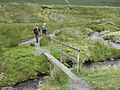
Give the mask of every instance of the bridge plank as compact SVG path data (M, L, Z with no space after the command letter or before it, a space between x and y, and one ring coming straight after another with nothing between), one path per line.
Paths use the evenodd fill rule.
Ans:
M71 87L72 85L71 90L93 90L93 89L87 82L82 79L78 77L70 71L71 70L66 67L61 63L54 57L50 54L48 52L44 52L44 54L50 62L58 66L62 71L68 75L71 81Z
M75 80L77 80L77 76L70 71L71 70L66 67L61 63L54 57L50 54L48 52L44 52L44 54L50 62L56 65L65 73L72 79Z

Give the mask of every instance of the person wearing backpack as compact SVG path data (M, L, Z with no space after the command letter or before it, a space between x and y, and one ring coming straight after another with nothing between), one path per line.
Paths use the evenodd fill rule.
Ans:
M47 30L46 24L45 22L42 27L42 34L46 34L46 28Z
M38 43L38 39L40 30L37 22L34 27L33 31L35 35L36 41L36 43Z

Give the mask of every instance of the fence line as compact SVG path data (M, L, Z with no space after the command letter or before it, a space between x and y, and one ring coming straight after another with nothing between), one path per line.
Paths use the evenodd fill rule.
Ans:
M74 61L76 64L77 62L77 74L79 71L80 66L79 68L80 63L79 65L80 61L80 50L77 48L65 43L55 39L51 38L51 43L50 48L51 46L50 50L52 55L52 48L56 49L59 53L60 51L60 62L62 62L62 56L64 55L68 57ZM64 52L63 53L64 46L68 47L76 51L77 51L77 59L76 59L73 57L69 55ZM53 45L53 41L59 43L61 46L61 48L59 49Z

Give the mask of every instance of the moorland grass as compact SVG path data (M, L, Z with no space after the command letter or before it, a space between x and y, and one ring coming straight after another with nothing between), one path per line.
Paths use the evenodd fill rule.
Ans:
M0 73L4 72L4 76L3 78L0 82L0 86L16 85L14 84L18 83L31 79L37 78L37 74L41 73L42 74L44 75L49 74L49 69L48 64L49 64L45 58L44 55L38 56L34 56L34 48L29 46L18 46L20 47L15 47L11 48L3 49L3 54L1 58L3 58L0 61Z
M15 43L15 41L33 36L33 32L31 32L35 23L37 22L40 23L40 27L45 21L47 23L48 29L47 33L59 29L65 29L55 36L55 38L78 48L82 51L80 52L81 56L80 58L83 63L88 60L95 61L95 62L100 61L104 61L113 58L119 58L120 56L120 50L118 50L100 43L99 42L95 42L88 39L88 35L97 31L102 31L106 30L115 31L119 31L120 27L119 26L119 18L120 20L119 14L120 8L118 7L96 7L74 6L62 6L58 5L58 6L53 5L51 6L47 5L31 4L25 4L11 3L3 4L3 2L0 6L0 29L1 33L0 34L0 43L3 44L8 44L9 47L9 45L13 40ZM44 66L45 65L40 58L44 58L43 56L41 57L37 57L33 56L30 52L34 49L30 47L28 51L28 48L14 47L15 48L11 48L4 50L3 49L4 53L1 53L1 56L3 56L1 60L8 60L4 67L5 76L2 81L1 86L5 86L14 84L18 82L26 80L30 78L36 78L37 71L36 73L35 71L36 69L41 72L43 73L47 72ZM65 48L65 50L67 53L76 57L73 51L69 49ZM47 41L45 38L46 42L44 40L43 43L43 47L44 45L47 50L48 48L49 43L46 44ZM54 51L53 54L55 57L59 58L59 54ZM26 76L22 76L23 72L30 71ZM36 61L35 67L31 66L33 65L33 60ZM19 69L19 64L16 62L18 62L23 65ZM38 66L40 65L44 65L40 69ZM21 70L22 72L17 73L17 70ZM11 45L11 43L10 46L17 46L16 42L16 44ZM37 60L41 60L42 64ZM29 67L32 67L31 72L30 70ZM20 48L20 52L18 49L16 48ZM21 77L16 77L18 75ZM24 61L24 63L21 62ZM27 64L30 63L30 65ZM115 87L115 85L112 86Z
M114 67L109 68L111 67L104 67L102 68L98 68L97 70L91 71L86 71L86 73L84 73L81 75L79 76L86 80L92 85L95 90L119 90L120 88L120 84L119 86L120 80L119 76L120 78L120 68Z
M105 37L102 37L106 40L118 41L116 40L120 41L120 31L115 31L117 32L111 32L103 36Z
M81 59L83 63L88 60L96 62L99 61L111 60L109 59L113 58L120 58L120 51L119 49L115 49L109 46L105 45L104 44L102 41L98 41L96 42L89 39L88 38L88 34L86 32L88 31L85 31L80 28L72 29L73 28L66 30L60 32L62 33L57 34L56 39L58 39L59 40L67 43L80 49L80 53L81 55L80 59ZM74 50L66 49L64 50L69 54L70 54L75 57L78 56L72 51Z
M10 23L12 24L5 23L1 23L0 26L1 33L0 34L0 44L3 44L9 47L15 46L16 45L17 46L19 41L27 38L35 37L34 36L33 30L35 23ZM47 32L48 33L52 32L55 28L52 24L52 22L48 22L47 25L49 26ZM39 35L42 35L42 31L41 26L42 28L43 23L39 23L39 26L41 30L40 31ZM55 26L57 26L56 24Z
M33 36L33 32L32 32L34 25L36 22L39 23L40 29L44 22L46 22L48 27L47 32L48 33L58 29L72 28L77 27L82 27L83 30L89 29L92 31L87 34L93 33L96 31L103 31L107 30L114 31L119 31L120 27L119 26L119 7L115 8L116 7L95 7L73 6L59 6L61 5L55 6L56 5L51 6L47 5L31 4L24 4L12 3L8 3L6 4L1 4L0 11L1 15L0 13L0 32L1 30L0 37L0 44L7 44L12 46L9 42L14 43L14 41L16 41L14 46L16 45L17 47L17 42L18 40L27 38ZM20 11L22 12L17 12Z
M50 73L50 77L47 77L46 79L46 83L45 81L44 86L42 86L41 90L70 90L70 84L68 76L61 71L57 66L54 66L54 68L52 68Z

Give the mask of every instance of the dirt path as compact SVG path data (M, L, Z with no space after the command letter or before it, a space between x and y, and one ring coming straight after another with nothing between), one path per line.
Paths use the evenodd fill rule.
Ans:
M71 90L93 90L93 89L86 81L81 79L78 77L78 79L76 81L72 79L70 79L70 86Z
M30 38L23 40L20 41L20 44L34 44L36 41L35 37L31 38ZM39 42L43 37L44 36L39 36L39 40L38 38Z

